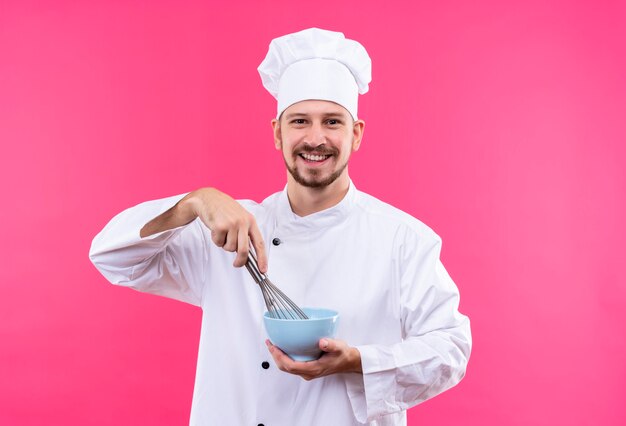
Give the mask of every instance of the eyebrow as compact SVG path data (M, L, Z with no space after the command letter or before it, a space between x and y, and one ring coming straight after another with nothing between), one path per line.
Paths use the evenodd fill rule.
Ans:
M311 115L307 113L294 112L286 115L285 118L287 120L292 119L298 117L308 117ZM322 114L323 119L324 118L345 118L345 115L341 113L337 112L329 112L331 113L326 113Z

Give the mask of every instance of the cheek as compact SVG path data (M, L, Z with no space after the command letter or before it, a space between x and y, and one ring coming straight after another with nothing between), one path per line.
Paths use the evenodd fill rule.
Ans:
M343 140L342 147L343 145L343 150L347 155L355 150L355 139L351 133L350 134L346 136Z
M281 146L283 150L288 151L293 149L298 143L300 139L299 140L299 135L293 132L284 132L282 135L281 142Z

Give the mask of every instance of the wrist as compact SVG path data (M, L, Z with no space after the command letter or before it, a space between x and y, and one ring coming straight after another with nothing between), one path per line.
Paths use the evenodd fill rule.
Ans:
M357 348L351 347L350 350L349 354L350 360L350 372L352 372L362 374L362 370L361 359L360 353Z
M192 221L200 215L198 214L200 201L197 195L197 191L193 191L186 196L182 199L175 205L172 213L178 222L184 223L188 223Z

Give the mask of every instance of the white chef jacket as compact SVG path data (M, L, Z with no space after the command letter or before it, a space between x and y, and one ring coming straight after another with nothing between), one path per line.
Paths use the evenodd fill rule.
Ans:
M143 238L139 236L140 229L150 220L173 206L183 195L143 203L118 214L93 240L89 258L110 282L200 306L203 311L200 344L190 421L191 425L387 425L406 425L405 410L457 384L464 375L471 348L469 319L458 312L459 292L439 259L441 240L431 229L413 217L356 189L351 181L347 195L334 207L303 217L295 216L290 207L286 190L272 195L259 204L248 200L239 201L256 219L265 240L269 262L268 277L302 307L322 307L337 310L340 314L337 337L360 350L363 374L343 373L308 381L278 370L264 343L266 335L261 318L265 309L261 293L245 268L233 268L234 255L212 244L209 230L197 219L188 225ZM261 368L264 361L269 362L270 368Z

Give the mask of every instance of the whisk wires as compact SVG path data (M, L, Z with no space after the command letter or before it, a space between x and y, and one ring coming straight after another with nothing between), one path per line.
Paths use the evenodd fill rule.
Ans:
M283 319L308 319L308 317L300 307L299 307L275 285L269 279L266 275L261 273L259 269L257 260L251 247L248 258L246 263L246 267L255 281L260 287L268 313L272 318Z

